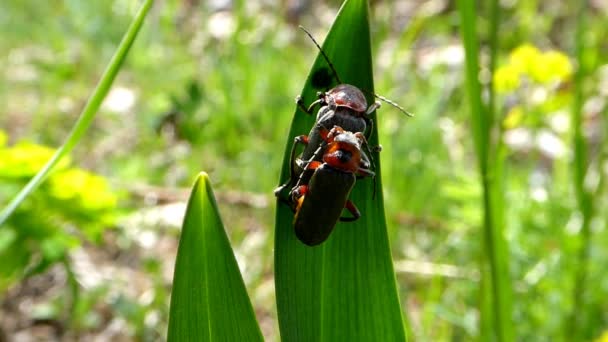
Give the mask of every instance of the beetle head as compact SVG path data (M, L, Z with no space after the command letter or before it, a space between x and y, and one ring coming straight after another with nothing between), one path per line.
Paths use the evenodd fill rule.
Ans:
M341 127L335 126L329 133L327 137L328 141L328 145L323 157L323 161L332 167L339 170L347 172L357 172L361 164L361 148L364 137L361 133L353 133L348 131L344 131Z
M344 107L349 108L358 113L365 113L367 109L367 102L363 92L356 87L348 84L341 84L325 93L325 102L329 104L333 104L337 107Z

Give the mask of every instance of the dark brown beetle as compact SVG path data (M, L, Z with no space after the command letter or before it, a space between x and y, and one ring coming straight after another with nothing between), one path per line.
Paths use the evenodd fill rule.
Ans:
M306 161L300 159L292 162L300 164L306 170L312 170L312 175L305 185L299 181L290 194L295 204L294 228L296 236L305 244L311 246L318 245L327 239L338 221L353 221L358 219L361 215L358 209L349 199L349 195L355 184L357 177L374 177L375 173L370 168L370 161L368 157L361 149L368 144L365 137L360 131L355 133L346 131L336 125L329 132L325 132L324 144L318 148L312 158ZM342 212L345 208L351 213L351 217L342 217ZM316 160L316 154L321 155L321 161Z
M300 27L311 39L320 51L333 73L339 85L325 92L317 92L318 99L306 107L299 95L295 100L299 108L306 113L312 115L317 105L320 107L317 113L315 124L308 135L297 136L292 147L290 161L290 177L288 181L275 189L274 193L281 201L288 204L296 214L294 224L298 238L307 245L314 245L320 243L326 239L338 220L353 221L361 217L358 211L348 198L357 177L374 176L374 166L367 140L371 136L373 125L370 115L381 105L377 100L369 107L363 91L356 87L342 82L329 58L309 32L305 28ZM362 156L362 164L355 170L342 168L334 162L323 161L330 144L328 134L337 126L343 132L336 135L357 136L343 143L354 147L357 155ZM396 107L409 116L410 114L394 102L376 94L367 92L371 95ZM354 215L349 218L340 218L340 213L345 207ZM296 151L299 144L305 145L300 157L296 159ZM369 157L361 149L365 144ZM286 197L283 191L290 188L289 193ZM374 149L380 152L380 145ZM374 196L376 189L376 184L374 180Z

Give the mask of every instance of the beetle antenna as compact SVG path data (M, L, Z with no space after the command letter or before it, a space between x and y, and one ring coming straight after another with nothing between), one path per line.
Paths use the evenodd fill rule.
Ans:
M317 47L328 64L330 68L334 74L339 84L343 83L340 79L336 70L333 64L330 60L329 58L321 47L312 35L307 29L300 25L299 28L305 32Z
M392 106L400 110L401 112L410 117L411 117L415 116L402 107L397 103L383 96L364 89L360 89L369 95L371 95Z
M334 75L339 84L343 83L340 78L333 64L325 52L312 35L307 29L300 25L299 28L305 32L317 47L328 64ZM395 102L381 95L361 89L366 93L373 96L394 107L398 109L402 112L408 116L413 117L414 115L409 112Z

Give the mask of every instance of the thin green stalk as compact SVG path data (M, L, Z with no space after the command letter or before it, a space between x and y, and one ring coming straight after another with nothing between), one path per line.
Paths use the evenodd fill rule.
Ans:
M67 305L66 315L65 320L73 327L76 322L78 322L78 309L80 298L80 286L75 273L72 267L71 262L69 256L66 255L62 260L62 263L66 272L66 280L69 290L70 296ZM78 332L80 326L76 326L79 328L75 330Z
M479 79L479 45L476 30L476 13L475 2L471 0L460 0L458 3L461 16L461 31L465 47L466 59L466 85L472 120L472 127L483 191L483 204L484 208L482 249L483 253L480 266L482 275L480 309L481 314L480 327L482 340L511 341L513 336L511 323L510 284L506 242L503 237L503 210L502 171L504 163L504 153L500 153L502 145L492 142L491 133L494 127L495 96L491 82L488 91L490 95L488 103L484 106L482 101L481 86ZM494 71L498 41L499 8L498 1L492 1L490 8L491 31L489 36L490 54L490 72Z
M54 167L60 162L62 158L69 154L82 137L90 125L102 102L109 90L127 55L134 41L154 0L146 0L141 7L128 29L93 93L84 107L78 120L64 143L47 163L28 183L13 199L3 210L0 214L0 227L24 200L31 193L44 181Z
M576 340L580 335L580 330L583 325L582 319L585 305L584 301L586 288L586 283L591 237L590 224L593 213L593 200L591 195L585 188L585 178L588 166L587 145L583 131L583 82L587 74L587 70L584 60L584 46L585 22L584 14L587 6L586 1L580 1L577 11L577 21L575 41L575 53L578 67L574 76L574 93L572 113L574 160L573 180L574 184L578 210L582 214L581 241L577 257L573 291L573 305L571 313L566 318L567 320L563 326L567 329L565 333L569 340Z
M496 95L493 80L497 62L497 54L500 44L500 35L498 34L500 25L500 0L492 0L489 7L490 29L489 41L490 53L489 67L491 75L487 90L489 95L487 111L490 120L489 129L497 132L497 137L492 146L492 151L488 157L492 184L491 186L492 200L491 207L494 220L492 227L486 227L486 230L496 232L491 240L493 265L493 285L500 316L496 316L501 328L499 338L505 341L515 340L512 322L512 288L510 276L509 257L509 248L504 236L505 219L504 215L505 209L505 172L507 151L503 141L504 129L502 125L496 103Z
M492 75L493 75L496 68L497 56L499 45L499 37L498 32L500 17L500 5L498 0L492 0L490 4L490 32L488 42L490 49L489 69ZM488 109L489 119L491 120L489 125L492 126L492 123L496 121L496 94L494 90L494 78L490 76L488 87L489 92Z

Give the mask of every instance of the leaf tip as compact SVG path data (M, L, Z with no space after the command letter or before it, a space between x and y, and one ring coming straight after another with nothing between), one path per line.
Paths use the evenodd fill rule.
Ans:
M205 171L201 171L196 177L193 185L193 189L210 189L211 187L209 176Z

